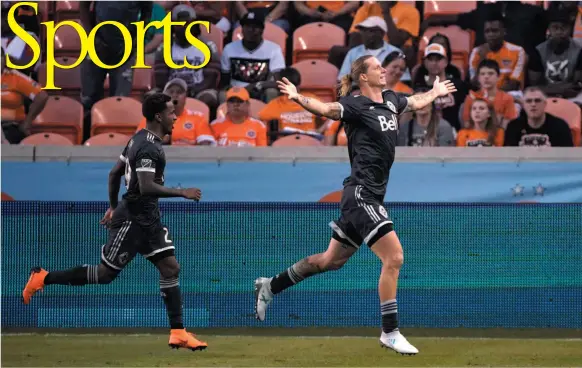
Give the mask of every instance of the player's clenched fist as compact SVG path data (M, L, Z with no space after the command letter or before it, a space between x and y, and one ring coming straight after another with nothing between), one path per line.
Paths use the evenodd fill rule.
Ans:
M198 201L201 199L201 190L197 188L188 188L183 190L183 196L184 198Z

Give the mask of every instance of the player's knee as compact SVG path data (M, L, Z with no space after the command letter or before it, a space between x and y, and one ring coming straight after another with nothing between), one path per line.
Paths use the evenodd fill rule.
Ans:
M392 254L391 254L384 259L383 263L384 267L387 267L393 269L400 269L404 263L404 259L403 252L396 252Z
M343 266L347 261L348 260L343 258L335 259L325 257L320 265L323 270L328 271L333 271L341 269Z
M163 268L160 269L160 273L163 278L166 279L177 278L179 275L180 271L180 267L179 263L175 262L174 262L170 264L166 264Z
M111 269L103 265L100 265L98 269L98 283L101 284L108 284L115 280L119 272Z

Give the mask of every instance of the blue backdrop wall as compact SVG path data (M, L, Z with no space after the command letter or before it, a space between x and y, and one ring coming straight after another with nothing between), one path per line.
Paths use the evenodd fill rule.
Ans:
M549 162L545 163L463 163L395 163L392 170L386 200L404 202L510 202L527 201L550 202L582 202L582 163ZM166 183L170 186L197 186L203 190L205 201L272 201L313 202L330 192L341 189L343 180L349 173L349 165L345 163L301 163L294 165L287 163L224 163L219 166L215 163L175 163L169 162L166 172ZM63 200L82 201L107 200L107 175L113 163L85 163L45 162L34 163L2 162L2 191L19 200Z
M400 204L388 206L404 248L405 264L400 277L399 309L402 327L529 327L582 328L582 204ZM255 321L253 313L253 280L259 276L273 276L304 256L325 250L331 233L326 223L340 214L335 204L263 203L182 203L163 203L164 222L169 226L181 265L181 288L184 293L185 321L188 327L321 326L339 327L380 325L379 304L376 288L381 265L372 252L364 245L343 269L309 279L276 297L264 324ZM31 267L39 265L52 270L100 261L100 246L106 241L106 230L97 224L108 203L66 202L11 202L2 205L2 327L163 327L167 325L165 311L158 290L159 275L151 265L139 257L130 264L111 285L78 287L48 286L25 307L21 302L21 292Z

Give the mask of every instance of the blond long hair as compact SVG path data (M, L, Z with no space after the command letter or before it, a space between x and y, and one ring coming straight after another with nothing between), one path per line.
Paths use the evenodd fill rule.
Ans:
M366 55L358 58L352 63L350 73L342 77L340 82L339 89L339 93L340 97L347 96L350 92L353 82L359 83L360 75L367 72L367 64L364 62L368 59L374 57L371 55Z

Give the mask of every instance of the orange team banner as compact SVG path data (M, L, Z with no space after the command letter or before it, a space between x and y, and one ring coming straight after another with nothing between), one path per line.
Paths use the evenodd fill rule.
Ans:
M50 90L61 90L54 83L54 68L71 69L79 66L88 54L91 60L98 66L104 69L116 69L125 63L131 55L133 41L129 30L122 23L111 21L103 22L95 26L88 35L79 23L67 20L54 25L54 21L42 22L46 29L46 56L47 80L45 86L41 89ZM206 44L195 37L191 33L191 28L198 23L209 31L210 25L209 21L194 21L189 24L186 31L186 37L189 43L199 49L204 54L204 62L199 65L190 65L185 56L183 65L177 65L172 59L170 46L172 37L171 26L183 26L187 23L172 21L169 12L162 21L153 21L144 26L144 21L130 23L137 28L137 41L136 64L131 68L144 69L152 67L145 65L144 44L145 32L151 27L158 29L163 28L163 41L164 47L163 55L165 63L172 69L179 69L183 68L196 69L202 68L210 62L211 56L210 50ZM105 25L113 25L121 31L124 39L124 55L121 61L115 65L106 65L98 57L95 50L95 36L98 29ZM54 52L54 40L56 32L61 26L69 26L75 29L81 40L81 47L80 54L76 62L70 65L62 65L56 62ZM7 66L14 69L27 69L36 63L40 57L41 50L37 40L25 31L15 20L15 11L20 6L31 6L38 15L38 4L34 2L19 2L10 8L7 21L11 30L27 44L33 50L33 58L27 65L16 65L11 62L10 57L6 55Z

